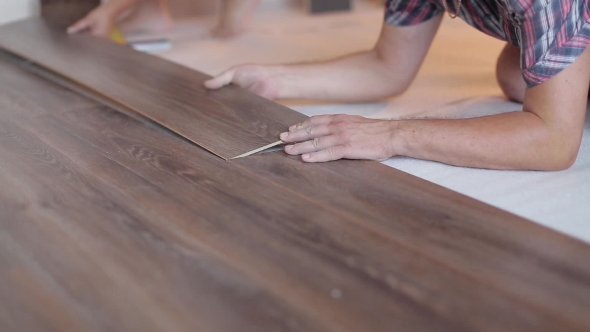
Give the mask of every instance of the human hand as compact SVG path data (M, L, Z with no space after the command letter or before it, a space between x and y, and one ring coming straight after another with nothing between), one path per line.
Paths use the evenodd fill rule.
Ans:
M279 91L280 89L278 77L280 75L280 71L279 67L254 65L241 65L239 66L235 66L225 71L205 82L205 87L209 89L218 89L232 83L237 85L268 99L275 99L279 97Z
M92 11L83 18L67 28L67 33L72 34L80 32L88 29L92 35L97 37L108 38L113 28L116 18L116 14L111 11L106 4L100 6Z
M344 115L322 115L312 117L301 123L290 127L289 131L281 134L280 139L286 143L296 143L285 145L285 153L292 155L302 155L302 160L306 162L323 162L341 159L356 159L385 160L397 154L395 136L397 125L396 121L370 119L358 116Z

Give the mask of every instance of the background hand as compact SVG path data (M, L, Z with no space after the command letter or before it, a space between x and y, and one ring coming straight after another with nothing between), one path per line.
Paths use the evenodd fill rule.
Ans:
M72 34L80 32L85 30L89 30L92 35L97 37L108 38L113 28L116 17L103 5L102 5L97 8L84 17L72 25L67 29L67 33Z

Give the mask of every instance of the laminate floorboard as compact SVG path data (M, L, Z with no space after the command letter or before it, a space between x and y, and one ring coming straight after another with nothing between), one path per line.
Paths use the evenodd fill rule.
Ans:
M530 320L524 319L529 303L509 294L498 296L493 287L472 294L473 289L481 287L480 281L447 261L440 262L413 248L408 248L398 239L392 239L366 225L365 219L355 219L336 214L340 218L334 219L322 211L313 213L315 203L311 200L300 206L293 197L282 192L289 191L274 184L254 179L249 183L241 185L249 187L251 193L241 199L254 199L245 206L255 206L261 204L258 209L273 211L287 213L276 220L291 220L310 220L302 225L274 225L274 221L264 227L273 230L272 239L285 239L280 241L285 247L293 235L301 243L314 249L354 271L365 275L384 285L388 292L406 297L417 304L428 308L452 321L462 322L461 316L477 318L475 327L481 328L481 323L493 327L499 316L510 322L514 330L522 330L529 326L550 330L556 328L563 317L553 317L550 311L539 316L528 314ZM71 123L82 123L83 118L87 119L88 127L79 128L79 135L85 135L89 141L112 141L106 145L101 144L106 151L108 145L116 145L116 150L127 151L131 155L139 155L152 166L141 172L144 177L152 179L164 179L166 173L178 173L175 180L157 180L163 187L167 187L188 203L202 201L203 197L195 197L194 187L205 174L196 174L187 170L203 167L203 156L196 156L189 147L176 154L184 157L179 166L171 168L170 157L164 152L170 143L132 127L107 121L103 112L96 112L90 118L86 111L63 114L77 118ZM249 220L264 220L260 216L234 205L235 212ZM134 169L146 168L137 164L137 158L127 157L128 161L119 160ZM225 171L216 176L211 176L211 180L220 181L216 186L221 188ZM422 276L404 272L411 265L413 269L422 271ZM271 192L271 197L258 198L254 193ZM317 266L329 267L330 261L318 262ZM105 136L98 140L91 128ZM473 307L473 303L486 303L480 307ZM452 294L463 294L451 301ZM389 257L381 262L374 257ZM350 288L341 287L349 296ZM142 142L137 141L132 137L143 137ZM292 272L303 271L308 267L302 267ZM313 262L313 255L304 259ZM257 232L244 231L251 236ZM437 303L434 299L440 296L441 302ZM514 306L514 310L504 310L510 306ZM301 210L309 212L302 215ZM289 227L286 234L284 227ZM500 287L500 294L505 291Z
M225 159L229 159L278 140L278 134L306 117L299 113L234 86L215 91L207 91L202 85L208 76L179 65L106 41L79 35L68 35L62 30L51 27L39 19L29 19L0 28L0 47L38 64L86 87L166 127Z
M374 162L348 161L310 165L276 151L229 162L175 136L96 103L45 80L0 62L0 90L20 101L2 104L0 124L0 325L7 331L289 331L588 331L590 320L584 313L589 303L590 247L518 217ZM33 102L38 91L56 97L53 103ZM229 108L239 107L240 92L227 96Z
M324 203L343 215L350 215L362 220L364 225L413 250L449 266L495 289L507 290L517 298L553 312L568 308L563 314L583 325L588 324L587 309L590 305L590 265L590 247L584 243L535 224L531 222L399 171L389 172L386 166L377 163L349 161L325 164L304 164L296 158L286 158L277 153L267 153L232 162L281 185L287 190L298 192L316 202ZM515 258L520 263L511 263Z
M206 222L197 214L191 213L142 179L123 167L92 153L88 146L81 146L93 160L79 159L75 162L16 127L2 124L2 154L10 158L2 158L2 197L12 199L3 201L3 244L12 247L13 267L2 274L3 283L11 286L14 300L3 298L1 311L17 311L40 319L40 330L78 331L131 330L154 331L221 331L298 330L323 331L313 319L299 314L282 299L269 293L263 286L234 268L222 257L196 238L188 237L175 227L181 221L198 224ZM139 204L115 190L118 183L141 200ZM15 325L21 332L28 322L13 316L4 326ZM103 174L90 173L94 167L103 169ZM8 175L20 174L17 184ZM111 182L107 180L112 173L118 177ZM163 204L169 209L160 211ZM204 232L199 236L212 235Z
M158 222L149 215L161 216L160 227L172 228L179 223L183 226L190 221L209 225L199 227L192 232L201 245L210 246L218 242L216 250L223 250L219 255L248 270L255 268L251 273L266 281L268 287L291 301L300 301L299 306L315 313L326 313L320 317L332 317L339 330L370 328L374 330L383 330L395 322L419 330L430 330L438 325L457 330L457 325L435 316L429 319L429 309L406 303L393 305L389 296L382 292L382 286L371 282L367 278L349 274L336 264L334 268L320 256L315 258L310 251L280 243L279 231L272 237L250 220L270 226L276 221L287 217L289 212L306 211L304 215L295 214L293 218L310 219L310 215L325 219L335 219L312 208L272 192L265 193L261 183L254 191L266 197L256 197L249 188L258 182L244 183L245 192L237 194L226 184L207 181L208 174L215 174L223 164L230 169L222 169L226 182L230 174L240 174L232 166L201 150L199 161L209 159L210 166L201 171L204 183L200 187L193 184L180 191L181 195L192 193L187 204L193 206L190 210L170 198L174 193L168 192L154 195L158 190L133 174L130 169L94 152L91 145L73 136L50 114L33 119L18 122L18 127L5 124L2 129L5 139L2 153L6 158L2 166L6 174L24 174L29 180L20 192L35 192L41 196L58 196L60 204L44 203L40 204L58 215L54 221L65 219L74 223L80 223L85 213L94 217L89 220L99 227L100 221L110 219L104 211L112 211L111 219L131 225L147 237L164 242L162 233L144 229L151 222ZM92 228L88 233L94 233L98 240L107 242L106 246L118 248L121 244L114 244L110 236L127 231L108 223L99 230ZM144 225L136 225L120 215L135 214L120 212L120 204L140 215ZM346 291L346 296L336 302L329 294L336 283ZM265 211L267 196L277 196L273 211ZM121 248L129 260L136 254L143 258L150 253L137 253L129 248ZM308 320L298 323L292 316L281 321L295 321L294 326L310 325ZM49 188L59 186L58 190L44 192L39 186L44 184ZM75 265L81 264L81 259L63 258ZM236 235L230 236L239 228L240 223L248 226ZM185 306L200 311L202 306L197 303ZM114 262L98 262L97 265L114 267ZM181 184L172 182L171 190L178 191ZM32 203L27 209L35 211L36 199ZM323 264L329 264L319 271L313 268ZM232 273L227 273L219 278L232 278ZM184 287L183 291L190 295L191 287ZM222 330L223 325L205 330ZM206 228L218 228L216 235ZM266 324L263 328L272 330L272 325ZM223 232L223 226L234 226ZM18 209L10 215L20 215ZM100 191L102 183L108 187ZM46 243L41 238L35 243ZM176 239L171 245L180 245ZM275 311L280 311L276 305L272 305ZM142 269L132 264L134 270ZM109 113L121 117L118 112ZM236 316L232 311L226 315ZM10 182L4 188L12 187ZM87 197L85 205L81 200ZM142 307L150 306L149 302Z
M81 109L95 105L95 103L80 97L71 91L64 89L46 89L47 82L38 78L37 76L12 65L4 61L0 58L0 72L2 76L0 80L0 117L2 120L32 117L38 115L47 113L47 110L53 110L66 111L70 110Z

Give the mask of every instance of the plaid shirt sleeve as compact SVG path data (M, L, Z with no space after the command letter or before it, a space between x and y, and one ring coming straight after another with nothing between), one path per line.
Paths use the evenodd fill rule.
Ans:
M385 23L396 26L406 26L418 24L426 21L436 16L445 10L428 1L422 0L387 0L385 7Z
M510 19L515 26L521 53L521 66L523 77L529 87L535 86L544 82L557 74L575 61L590 43L590 13L588 4L589 0L501 0L507 2Z

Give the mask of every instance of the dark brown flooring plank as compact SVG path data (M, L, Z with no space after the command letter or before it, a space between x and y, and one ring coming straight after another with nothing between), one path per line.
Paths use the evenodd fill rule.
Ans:
M484 330L483 325L492 330L498 321L502 322L505 330L550 330L569 324L561 317L530 309L525 301L521 302L490 288L444 264L439 263L389 239L378 232L368 230L357 221L327 217L325 213L314 215L302 214L301 210L313 211L315 203L309 200L302 205L282 191L288 191L262 179L257 182L255 178L244 184L234 184L238 187L250 187L247 207L259 205L259 209L273 211L278 214L290 211L287 215L271 219L283 220L296 219L300 225L288 224L282 225L269 224L265 228L272 230L271 239L280 239L286 248L294 237L297 243L317 251L317 255L331 258L314 265L329 267L335 261L349 269L340 272L360 274L382 284L393 295L401 295L417 305L426 307L446 319ZM127 167L135 169L145 177L167 188L189 205L204 198L194 194L196 186L203 187L202 178L208 176L204 164L207 158L188 146L177 145L173 140L161 138L157 131L150 132L118 114L95 110L80 111L60 115L78 135L105 151L126 151L112 157ZM225 167L219 166L218 172L209 176L211 189L206 191L220 190L226 177ZM240 206L232 205L233 212L251 219L263 219ZM265 191L273 193L269 197L257 198L257 194ZM206 163L216 163L214 158ZM304 258L313 261L314 256ZM244 230L248 234L258 233ZM400 317L393 316L399 323ZM414 271L422 271L417 276Z
M215 91L207 91L202 85L208 76L182 66L103 40L76 35L71 36L58 29L51 28L38 19L31 19L0 27L0 47L39 64L85 86L174 131L210 151L226 159L234 157L243 153L276 141L280 132L285 131L290 125L301 121L305 116L280 105L233 86Z
M337 325L339 330L361 330L384 331L393 325L405 326L414 330L427 331L437 327L449 330L465 330L460 323L451 323L440 317L427 306L422 306L402 294L387 291L383 284L375 281L366 274L353 273L341 263L319 254L308 245L318 242L308 224L318 219L337 226L339 218L280 193L266 190L264 185L242 176L238 170L210 154L201 151L198 168L192 169L177 165L172 158L167 161L140 141L125 142L127 138L109 132L107 136L120 145L115 151L120 152L112 157L120 157L126 150L135 159L150 161L171 170L159 182L153 170L149 177L168 190L154 197L152 190L143 190L134 185L135 181L104 165L94 163L84 164L88 176L95 174L114 187L108 192L120 191L129 209L150 210L168 220L166 228L179 224L200 242L213 247L230 260L230 264L244 271L293 305ZM90 157L85 144L78 143L55 121L44 115L35 125L32 120L24 124L28 131L36 133L43 141L51 142L59 151L74 160L83 161ZM189 211L203 219L191 227L185 224L189 218L175 219L178 214L191 216ZM190 207L190 211L177 204L164 197L176 197ZM347 294L339 299L335 299L330 295L334 288ZM173 181L171 174L183 175L184 181ZM218 237L212 237L210 228L214 228ZM138 173L148 179L142 171ZM151 168L155 165L146 164Z
M57 87L51 86L49 89L46 81L24 70L2 60L0 55L0 118L3 120L31 117L51 112L59 112L87 108L96 104L83 98L81 98L71 91Z
M258 283L229 265L203 243L186 237L182 229L174 226L205 223L200 216L183 207L129 170L95 153L85 144L79 145L77 153L84 153L88 158L70 159L12 123L2 122L0 126L1 178L0 197L11 199L3 202L1 221L3 235L19 245L9 256L15 267L3 271L1 277L22 302L22 306L13 309L38 318L47 330L70 331L74 330L211 331L249 331L272 330L295 331L326 331L330 329L302 316ZM117 194L116 184L131 194L140 193L141 202ZM71 316L69 320L49 319L46 314L46 304L55 311L50 317ZM2 299L0 311L9 310L16 302ZM20 320L7 322L4 326L15 325L18 329L30 323ZM109 175L116 176L112 183L100 182ZM19 284L11 276L16 273L22 274ZM224 240L209 233L209 241ZM84 328L72 329L74 322Z
M9 103L8 120L0 123L0 209L3 231L0 276L10 287L0 287L0 293L12 301L0 301L1 311L26 313L22 316L0 315L0 319L9 319L5 326L26 327L53 326L67 331L80 326L101 330L121 326L125 328L216 331L251 330L335 331L444 330L520 331L587 330L590 324L584 314L588 301L588 246L494 208L375 163L344 161L319 165L306 165L281 153L265 154L227 163L190 144L103 107L46 112L42 107L27 114L15 111L28 104ZM55 313L47 316L39 303L53 304ZM237 108L230 95L227 108ZM21 321L28 315L36 317L32 322Z
M590 320L586 308L590 307L590 248L587 244L485 204L377 163L347 161L325 164L304 164L296 158L286 158L280 153L267 153L231 162L284 186L285 190L290 190L333 207L337 213L354 216L363 221L364 225L377 231L417 252L441 262L495 289L508 291L521 299L549 313L553 313L586 328L590 328Z
M131 276L121 275L129 284L134 277L145 288L160 288L164 294L156 294L165 299L178 294L148 278L140 278L141 272L148 273L156 268L138 266L137 257L145 259L150 254L121 242L114 243L113 237L132 232L119 229L112 225L100 225L100 221L113 219L131 225L140 235L147 233L150 239L159 237L175 223L184 227L208 214L214 220L207 226L192 230L192 234L199 237L186 240L194 246L211 246L224 238L207 228L229 227L228 222L239 223L244 217L268 218L259 205L248 209L258 211L255 215L228 210L229 206L243 205L241 196L233 199L230 192L223 193L209 183L205 174L215 173L220 165L232 166L203 151L198 150L213 166L205 170L202 180L212 191L198 192L189 198L201 203L200 208L189 209L176 203L169 192L158 194L158 187L151 185L134 174L129 168L123 167L94 152L91 146L69 134L66 127L52 126L52 116L46 115L34 119L17 121L29 131L25 132L11 122L3 122L0 137L4 138L2 166L3 171L16 177L22 189L6 180L4 188L12 188L2 196L35 193L33 197L27 196L24 201L8 205L7 214L20 216L21 210L33 211L32 221L25 218L23 225L30 225L36 222L46 226L53 236L63 228L51 224L65 223L72 228L86 220L94 223L76 231L93 234L82 238L87 251L75 248L88 255L83 257L66 255L55 242L73 245L70 238L60 235L60 241L53 242L42 236L34 237L35 229L15 230L17 240L38 255L37 260L50 268L49 277L67 275L69 280L76 279L66 271L83 268L92 251L95 261L103 256L93 243L107 241L106 245L126 254L122 261L100 260L93 265L139 272ZM434 326L456 326L438 318L422 322L428 309L402 305L398 309L403 315L390 318L382 312L389 312L389 297L381 293L381 286L355 287L350 276L336 272L317 271L310 277L299 279L298 270L307 275L314 268L305 265L315 262L298 256L290 260L278 250L284 245L269 237L256 241L255 230L251 227L244 230L217 251L218 255L228 255L228 259L268 283L264 285L280 295L281 301L290 300L313 315L330 311L341 331L349 328L344 323L351 323L351 328L377 327L382 331L396 318L400 325L429 330ZM297 310L281 310L280 302L266 305L262 298L249 299L257 304L224 303L226 308L216 308L219 313L237 306L249 315L241 315L231 312L225 313L243 325L251 316L263 322L257 328L274 329L267 316L277 319L275 324L287 324L281 329L304 330L318 330L311 319L297 319ZM89 306L108 318L88 323L100 329L104 327L104 321L115 322L126 328L142 322L144 317L136 312L120 308L118 299L113 299L107 294L90 293L89 297L100 303ZM129 307L134 309L154 306L153 302L140 298L119 288L117 294L125 294ZM191 287L169 277L165 281L178 286L180 293L198 299L207 298L201 289L193 294ZM140 326L151 325L159 327L169 324L172 319L152 308L156 322L149 320ZM79 283L87 283L98 291L107 287L98 274L95 280L83 274ZM329 293L335 284L350 285L342 288L348 293L344 300L334 300ZM182 271L177 274L196 283L212 286L193 275ZM206 321L203 316L194 315L193 321L185 322L186 318L173 320L188 324L195 321ZM158 225L161 233L145 231L146 225ZM204 303L187 303L184 307L202 309ZM179 304L164 302L167 310L178 309ZM209 326L209 330L223 331L223 320L216 326ZM385 317L381 321L373 319L363 322L365 316ZM290 210L286 209L270 220L279 219ZM216 276L224 279L231 278L232 273L220 274ZM335 303L343 302L349 309L343 310ZM371 307L380 304L381 309L372 313ZM324 303L320 310L309 303ZM124 319L112 313L127 313ZM174 270L169 266L160 266L161 270ZM62 266L55 261L56 256L63 260ZM263 247L260 243L272 244L271 248ZM23 241L27 236L33 238L32 242ZM171 244L179 245L180 240L176 238ZM223 292L216 290L215 296L222 296ZM37 204L38 197L48 197ZM42 318L38 308L33 313ZM59 147L60 151L52 150L51 145ZM357 313L348 318L344 313ZM233 167L226 174L236 173ZM299 256L311 253L299 251ZM127 215L138 216L128 220ZM176 237L182 231L176 228ZM213 321L214 315L206 315ZM116 153L116 148L107 152ZM51 219L46 215L49 209ZM124 116L111 111L116 116Z

